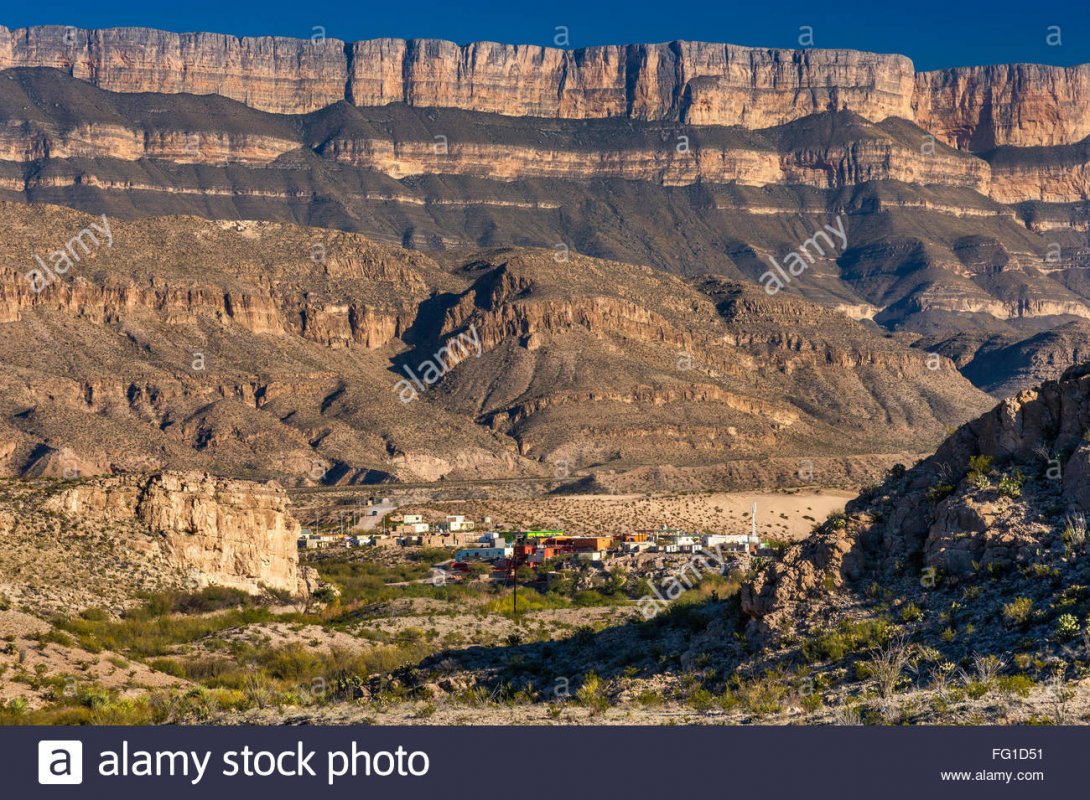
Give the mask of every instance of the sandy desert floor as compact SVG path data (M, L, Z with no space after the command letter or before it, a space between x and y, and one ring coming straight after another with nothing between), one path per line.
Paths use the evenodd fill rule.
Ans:
M462 514L476 521L479 528L514 529L562 529L575 534L617 534L636 529L657 528L663 526L720 533L742 533L749 529L752 506L756 502L759 534L763 537L795 540L806 536L816 523L841 510L854 493L835 489L816 489L766 493L753 492L646 495L580 495L549 497L537 499L448 501L402 507L401 511L425 513L438 520L445 514ZM491 517L491 526L483 523L484 517Z

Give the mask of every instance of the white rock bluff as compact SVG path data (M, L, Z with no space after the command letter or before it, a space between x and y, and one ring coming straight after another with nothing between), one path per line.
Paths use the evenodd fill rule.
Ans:
M198 586L220 585L255 593L268 589L299 595L309 593L315 582L314 570L298 566L297 540L301 527L288 511L290 502L279 485L219 478L196 472L100 478L62 491L47 501L52 510L99 519L105 524L134 522L150 536L157 536L168 563L180 570L190 584Z

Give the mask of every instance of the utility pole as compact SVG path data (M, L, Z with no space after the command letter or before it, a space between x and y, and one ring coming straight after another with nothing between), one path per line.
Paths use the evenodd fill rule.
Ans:
M750 543L756 551L758 541L757 532L757 504L755 501L752 506L751 529Z

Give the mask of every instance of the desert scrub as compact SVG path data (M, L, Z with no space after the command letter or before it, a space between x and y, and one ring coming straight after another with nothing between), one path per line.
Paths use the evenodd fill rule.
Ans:
M428 583L412 583L432 575L431 561L410 561L393 565L385 565L369 558L346 558L325 559L312 562L323 581L337 587L340 591L339 603L347 605L384 602L403 597L419 597L445 600L468 597L475 593L471 588L456 584L438 586ZM407 583L409 585L397 586L389 584Z
M924 616L923 612L914 602L910 602L901 609L900 617L902 621L906 623L916 622L922 620Z
M1081 550L1085 546L1087 535L1087 528L1085 516L1081 514L1069 515L1065 517L1065 527L1061 534L1061 538L1066 548L1070 551L1076 551Z
M517 609L520 614L532 611L569 608L572 604L568 598L553 592L543 594L530 589L518 592L518 605ZM500 614L513 617L515 612L514 591L488 603L485 607L489 613Z
M596 712L607 710L610 704L608 699L604 694L601 680L596 673L590 672L585 675L582 683L576 693L576 700L579 704Z
M991 456L980 455L970 457L969 463L970 467L967 478L972 485L981 490L988 488L991 484L989 473L991 468L992 460Z
M999 691L1009 696L1018 696L1023 698L1028 697L1035 685L1035 681L1031 677L1024 675L1010 675L1008 676L1001 676L996 679L996 686Z
M437 710L437 706L431 702L425 702L417 707L413 715L414 718L419 719L425 719L429 718L435 714Z
M927 492L927 496L930 501L937 503L952 494L955 488L953 484L942 482L944 483L938 483L930 487Z
M210 586L195 592L176 591L156 593L145 596L145 610L149 615L184 614L203 614L230 609L253 606L258 602L256 597L238 589L216 586Z
M781 711L790 690L789 685L782 674L776 671L772 671L764 676L740 683L733 693L744 709L756 716L763 716Z
M61 619L56 622L57 627L73 635L84 649L95 653L108 649L133 657L166 656L174 646L192 642L224 629L249 624L272 621L274 617L268 610L261 608L247 608L201 616L175 615L155 615L145 608L137 610L118 619L112 619L105 613L85 613L78 617Z
M1025 478L1020 469L1015 468L1001 477L997 488L1000 495L1013 499L1021 498L1022 488L1025 482Z
M1033 615L1033 604L1032 600L1026 597L1018 597L1003 606L1002 613L1002 617L1005 624L1010 628L1021 627L1027 627Z
M1056 621L1054 631L1054 637L1059 641L1064 642L1072 640L1078 635L1080 628L1077 618L1073 614L1065 613L1059 616Z
M43 633L37 634L33 637L42 645L49 643L65 646L71 646L75 643L72 637L62 630L54 627Z
M716 704L716 700L713 694L703 687L698 687L690 692L686 700L687 704L696 711L703 713L713 708Z
M893 627L889 621L881 618L853 623L843 621L836 631L828 632L803 643L801 648L801 652L806 661L812 663L816 661L838 661L850 654L886 644L893 632Z

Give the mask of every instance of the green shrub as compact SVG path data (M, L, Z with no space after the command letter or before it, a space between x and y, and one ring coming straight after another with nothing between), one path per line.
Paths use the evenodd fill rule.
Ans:
M715 698L710 692L702 687L691 691L687 699L688 705L698 712L704 712L715 706Z
M788 685L779 674L770 674L742 684L736 692L738 698L744 708L754 715L761 716L782 710L784 701L789 691Z
M967 475L969 482L978 489L987 489L990 485L990 480L989 473L991 469L992 457L983 455L979 455L970 457L970 469Z
M922 610L913 602L909 602L901 611L901 617L902 621L907 623L919 621L923 618L924 614Z
M837 530L844 530L847 526L847 519L845 514L837 512L832 514L828 518L827 523L830 529Z
M62 630L58 628L50 628L46 633L39 634L35 637L41 644L52 643L64 646L72 646L74 642L73 638Z
M1016 468L1010 472L1003 475L1000 479L998 486L998 491L1001 496L1005 496L1014 499L1018 499L1021 495L1023 486L1025 482L1025 478L1019 469Z
M256 601L255 597L240 589L217 586L209 586L195 592L186 592L180 591L159 593L149 596L146 601L146 612L152 615L164 615L173 613L184 614L201 614L254 605Z
M997 680L997 688L1002 692L1012 695L1017 695L1021 697L1028 697L1035 684L1034 680L1028 676L1022 675L1013 675L1011 676L1000 676Z
M1059 616L1056 621L1054 633L1056 638L1060 641L1069 641L1079 634L1080 627L1077 619L1073 614L1065 613Z
M1005 623L1010 627L1023 627L1027 626L1033 615L1033 603L1031 599L1024 597L1017 597L1012 601L1004 605L1002 611L1002 616Z
M964 688L967 695L974 699L978 699L983 696L988 692L990 687L987 683L979 681L970 681Z
M933 502L939 502L952 494L955 488L951 483L938 483L928 489L927 495L929 500Z
M839 661L849 654L886 644L893 631L890 622L880 618L856 623L843 622L836 631L825 633L816 638L803 643L801 650L803 656L808 662L823 661Z
M638 693L634 698L636 703L643 707L653 707L661 705L663 701L662 695L656 691L647 689Z
M603 711L609 707L609 701L603 692L601 680L597 674L590 672L585 675L582 683L576 693L576 700L581 705L596 711Z

